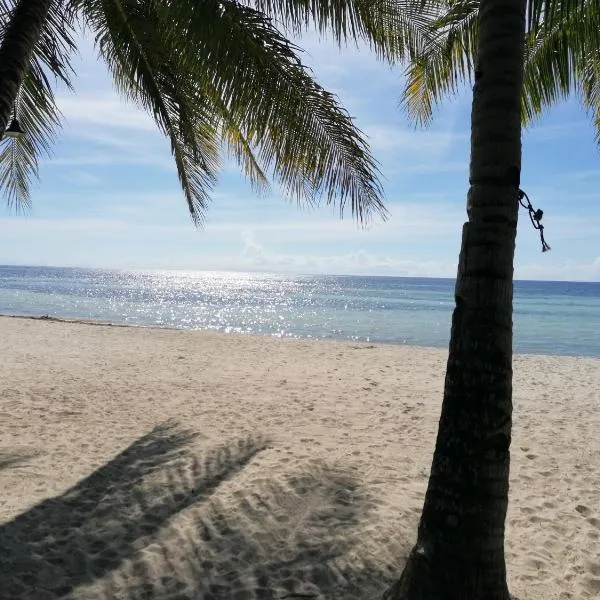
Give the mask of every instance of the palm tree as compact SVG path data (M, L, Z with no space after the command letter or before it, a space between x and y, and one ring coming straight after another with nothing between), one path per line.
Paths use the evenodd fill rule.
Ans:
M513 263L520 193L521 155L521 122L530 120L557 98L577 88L598 129L600 122L600 5L594 0L457 0L440 3L442 10L432 25L437 30L426 50L410 64L404 98L410 114L425 122L430 118L432 107L445 93L456 91L461 82L473 78L470 183L455 292L455 300L441 417L431 471L416 541L399 580L385 593L384 600L509 600L503 542L508 497L509 465L512 417L512 319Z
M234 157L257 190L268 188L269 174L279 180L292 198L311 203L323 196L343 209L347 204L361 221L372 213L385 214L377 166L362 135L335 97L317 84L300 61L299 51L273 23L296 35L313 26L322 32L330 32L340 45L348 40L368 42L379 56L394 60L417 43L418 32L404 7L412 4L407 0L318 0L202 0L0 0L0 125L6 125L14 108L27 135L19 139L5 139L0 152L0 184L9 203L20 207L30 203L29 181L38 173L38 156L48 154L61 122L54 98L53 78L72 88L71 56L76 49L75 36L78 24L94 32L96 45L123 96L150 112L161 132L169 139L182 189L194 222L201 221L217 178L223 147Z

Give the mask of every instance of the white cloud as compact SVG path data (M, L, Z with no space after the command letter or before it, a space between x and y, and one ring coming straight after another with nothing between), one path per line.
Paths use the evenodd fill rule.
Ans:
M206 234L229 234L250 233L262 239L268 239L270 243L295 243L304 244L315 243L321 245L340 243L387 243L397 245L412 241L430 240L433 245L442 238L453 241L459 239L464 216L463 202L444 202L440 195L432 195L422 199L417 193L411 196L411 202L390 202L388 206L391 215L388 221L375 220L364 228L348 215L341 221L336 210L324 208L317 211L300 210L291 215L289 209L276 213L268 207L261 208L249 202L242 208L232 211L220 210L217 202L214 211L209 212ZM275 215L283 213L283 217Z
M172 224L140 223L133 209L129 215L124 212L106 217L58 219L0 218L0 253L5 263L121 268L231 270L297 273L372 274L403 276L453 277L456 272L460 229L452 230L452 239L443 245L435 245L438 235L433 233L427 259L422 252L413 254L412 243L405 244L393 243L403 237L392 230L383 236L347 238L334 236L334 251L328 250L316 241L332 235L326 228L336 226L319 221L314 237L303 238L301 233L309 231L307 226L297 232L297 246L287 251L281 241L292 237L293 223L273 223L273 230L245 229L209 227L204 231L196 231L191 224ZM588 261L557 260L554 253L542 255L536 245L535 252L517 258L515 276L519 279L583 280L600 281L600 256ZM281 238L272 235L275 228L284 228Z
M25 216L14 218L0 218L0 230L5 241L10 238L19 238L41 234L51 236L59 234L77 234L77 236L95 236L107 233L114 234L120 231L124 232L128 230L129 224L125 221L119 219L98 217L93 219L83 218L41 219Z
M449 277L454 275L456 271L456 263L440 261L416 261L408 259L401 259L379 254L373 254L362 250L346 253L327 255L308 254L304 255L280 253L268 250L265 246L257 242L251 233L243 234L244 248L241 255L242 263L238 262L238 268L249 270L269 270L287 272L300 272L342 274L373 274L401 276L416 276Z
M530 264L518 265L515 271L515 277L521 279L544 280L585 281L600 281L600 256L590 262L582 262L571 260L563 261L559 263L541 264Z
M446 154L453 145L467 139L467 135L455 132L450 128L443 130L415 130L404 127L376 124L365 126L364 130L368 137L370 145L374 151L394 151L399 150L408 152L412 155L416 154L426 156L432 159L436 159Z
M388 222L375 222L364 229L349 218L342 221L335 217L325 218L308 213L299 212L294 219L251 218L255 210L219 211L217 206L208 216L208 221L200 234L203 238L220 239L237 239L241 236L252 236L265 240L270 244L339 244L384 243L395 244L418 240L429 239L433 242L443 237L453 240L459 240L462 218L458 211L447 210L443 207L423 207L413 204L398 207ZM153 195L113 193L103 201L103 195L95 192L86 197L87 214L75 218L40 218L33 216L18 218L0 218L0 228L13 233L26 234L33 231L56 232L112 232L136 227L161 236L179 232L197 232L187 217L186 208L182 197L166 193ZM53 197L46 197L46 203L52 207ZM145 214L152 218L144 219Z
M280 272L296 272L342 274L373 274L399 276L452 277L456 276L457 260L432 260L420 261L403 257L371 253L364 250L358 250L353 252L327 255L310 254L302 255L296 253L290 254L276 252L257 242L253 235L247 233L243 236L244 246L241 259L234 268L249 270L264 270ZM573 261L546 264L540 263L517 264L515 271L515 279L582 281L600 281L600 256L588 263ZM232 268L230 263L220 265L226 268Z
M42 161L42 164L46 164L58 167L97 166L120 165L135 165L156 167L162 170L170 171L175 169L173 161L167 157L163 157L160 152L154 153L144 150L141 145L139 151L129 153L103 152L91 151L88 153L82 153L75 156L63 156Z
M370 78L371 86L389 83L397 83L403 70L402 67L391 69L389 65L378 59L366 44L349 44L339 48L331 37L322 36L314 32L307 32L300 37L295 39L295 43L302 51L300 55L302 62L314 70L318 78L324 78L334 85L345 86L349 83L355 83L357 73Z
M95 174L82 170L73 170L66 173L63 178L69 185L92 187L98 187L104 180Z
M66 120L62 139L70 144L63 143L58 156L44 162L56 167L67 166L117 165L141 165L155 167L165 170L174 170L174 164L170 155L168 143L151 118L140 109L125 103L115 96L102 95L62 96L58 100ZM77 142L76 152L72 150L73 142ZM68 154L63 153L67 146L70 150Z
M121 99L114 93L98 95L62 95L57 98L57 103L65 118L67 124L78 126L84 125L110 129L115 128L120 131L154 131L156 127L151 117L140 108L128 103Z

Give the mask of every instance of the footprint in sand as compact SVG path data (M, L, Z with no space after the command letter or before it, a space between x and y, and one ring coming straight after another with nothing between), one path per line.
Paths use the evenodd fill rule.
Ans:
M379 385L377 381L371 380L367 378L366 381L365 379L367 385L366 385L361 388L365 391L369 391L373 388L378 386Z
M588 507L584 505L578 505L574 508L577 512L585 517L588 517L591 513L591 511Z
M587 521L588 523L597 529L600 529L600 519L593 517L591 517L587 519Z

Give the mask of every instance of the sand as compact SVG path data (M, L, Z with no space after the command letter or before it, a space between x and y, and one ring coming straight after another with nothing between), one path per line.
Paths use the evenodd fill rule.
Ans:
M1 317L0 488L0 599L244 600L253 598L377 599L399 573L415 537L439 417L446 352L439 349L294 340L200 332L127 328ZM600 361L570 357L518 356L515 360L514 428L510 507L507 523L507 557L511 591L521 600L581 600L600 597Z

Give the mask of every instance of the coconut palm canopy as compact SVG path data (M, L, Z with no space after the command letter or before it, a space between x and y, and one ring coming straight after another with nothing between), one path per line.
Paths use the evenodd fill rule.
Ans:
M17 97L17 113L28 135L20 140L6 140L0 150L0 185L9 204L19 207L30 205L30 182L38 174L38 158L50 154L62 121L53 96L57 80L73 90L72 59L81 27L94 37L99 55L104 59L121 95L149 112L169 141L190 213L197 223L202 220L226 150L238 163L257 191L268 188L270 175L279 180L290 197L313 203L322 196L344 208L348 204L361 220L373 212L384 214L378 169L364 138L335 97L318 85L300 61L300 49L287 39L312 28L340 42L363 41L382 58L391 61L410 60L403 100L409 116L421 123L429 122L434 104L473 75L478 0L207 0L192 3L187 0L49 0L48 11ZM529 119L563 95L577 90L600 130L598 59L589 48L599 30L597 3L582 0L544 1L531 1L526 83L525 114ZM3 60L11 50L4 42L16 8L29 0L0 0L0 30ZM586 59L573 62L574 47L585 53ZM551 21L552 28L539 28L540 23Z
M525 46L525 63L522 114L524 124L531 124L550 106L572 94L576 95L592 119L596 134L596 140L600 145L600 4L595 0L531 0L528 4L528 19ZM408 67L402 101L409 118L419 125L427 125L432 121L434 108L448 96L454 95L462 89L465 83L472 84L474 80L476 59L478 14L481 0L450 0L439 4L446 5L429 23L431 29L430 40Z
M180 182L193 220L202 221L224 154L233 157L258 191L269 187L269 175L278 180L291 198L313 204L321 197L350 209L361 221L373 213L385 215L377 166L364 137L335 97L320 86L300 61L300 49L287 39L311 28L330 35L341 44L351 41L366 42L380 57L391 60L401 59L407 48L417 47L428 14L413 11L414 2L402 0L299 0L201 0L50 0L41 32L35 44L17 98L17 115L28 136L19 140L5 140L0 153L0 185L9 204L26 207L30 202L30 181L37 176L39 156L49 155L62 120L54 99L56 81L74 89L72 60L80 30L93 36L98 54L104 61L122 97L144 108L154 119L159 130L169 139ZM11 46L31 44L31 36L22 36L24 26L10 28L18 7L32 4L32 0L0 0L1 41L0 76L5 76L3 64L10 64Z

